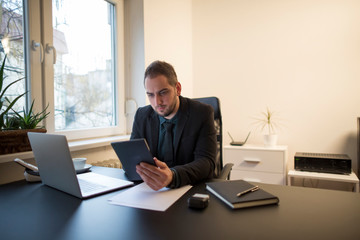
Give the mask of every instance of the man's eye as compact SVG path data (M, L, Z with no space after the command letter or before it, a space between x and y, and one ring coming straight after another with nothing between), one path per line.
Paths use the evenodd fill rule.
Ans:
M167 89L166 91L163 91L159 92L159 95L163 96L167 94L168 93Z
M151 98L155 95L153 94L147 94L148 97Z

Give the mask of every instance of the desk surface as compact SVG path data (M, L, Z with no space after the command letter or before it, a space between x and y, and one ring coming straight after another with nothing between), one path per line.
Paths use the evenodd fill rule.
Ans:
M205 184L196 185L165 212L158 212L113 205L106 202L110 197L120 193L118 191L85 200L81 200L41 184L21 181L0 186L0 239L147 239L300 239L319 239L360 239L360 194L356 193L319 189L274 185L258 184L264 189L279 197L280 201L279 205L267 206L236 210L232 210L215 197L206 191ZM210 194L210 204L203 212L187 208L187 198L196 192ZM93 167L93 171L115 177L124 178L122 170L109 168Z

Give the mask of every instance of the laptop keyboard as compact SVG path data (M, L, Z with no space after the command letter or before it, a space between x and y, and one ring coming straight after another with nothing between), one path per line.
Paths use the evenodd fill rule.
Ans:
M91 182L81 179L78 179L80 186L82 192L86 193L95 191L106 188L106 186L105 186Z

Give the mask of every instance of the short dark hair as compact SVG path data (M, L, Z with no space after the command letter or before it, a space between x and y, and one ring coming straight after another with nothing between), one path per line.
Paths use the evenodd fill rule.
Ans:
M144 75L144 86L145 84L145 80L147 77L154 78L160 75L164 75L167 78L168 82L170 85L175 87L178 81L176 73L172 65L163 61L155 61L151 63L147 68Z

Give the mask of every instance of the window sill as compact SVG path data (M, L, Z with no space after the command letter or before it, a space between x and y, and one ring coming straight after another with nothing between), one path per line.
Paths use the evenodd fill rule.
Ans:
M69 147L71 152L89 149L106 146L109 146L111 142L129 140L130 136L131 135L124 135L120 136L115 136L99 138L85 140L69 141ZM0 163L4 163L13 161L15 158L19 158L24 160L29 159L34 157L32 151L27 151L29 152L22 152L10 154L0 155Z

